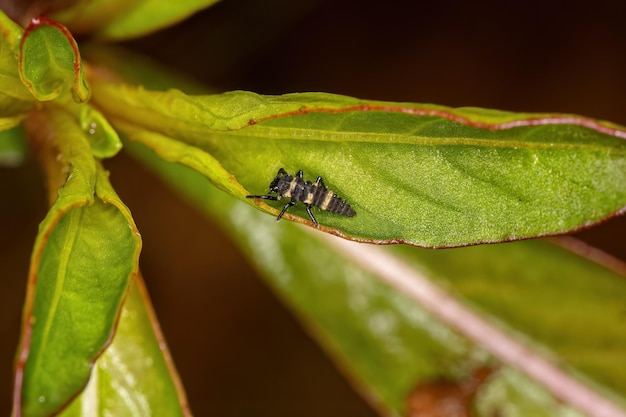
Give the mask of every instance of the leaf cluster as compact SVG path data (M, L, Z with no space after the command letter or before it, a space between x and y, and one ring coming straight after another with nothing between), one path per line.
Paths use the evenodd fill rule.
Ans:
M102 162L125 148L209 216L224 218L223 226L282 298L301 316L321 344L384 415L406 414L422 394L433 392L441 381L449 385L459 406L483 415L623 415L626 374L614 364L623 362L626 341L621 330L626 287L622 275L551 243L530 241L506 245L474 246L575 232L623 212L626 205L626 128L611 123L568 114L518 113L427 104L383 102L323 93L266 96L244 91L197 95L172 88L178 83L134 57L96 43L138 37L181 20L216 0L165 2L138 0L79 2L43 17L33 17L24 29L0 11L0 165L18 165L29 149L37 158L48 186L49 208L33 246L15 373L14 416L83 415L191 415L186 399L143 286L138 264L142 241L130 211L114 191ZM323 177L325 184L353 207L357 216L346 217L314 207L319 226L311 224L301 200L283 216L290 221L277 225L264 212L277 216L283 205L244 198L265 193L279 167L292 174L302 169L308 178ZM79 47L74 35L92 38L92 45ZM391 248L365 246L358 243L408 244ZM430 251L419 248L467 247L452 251Z

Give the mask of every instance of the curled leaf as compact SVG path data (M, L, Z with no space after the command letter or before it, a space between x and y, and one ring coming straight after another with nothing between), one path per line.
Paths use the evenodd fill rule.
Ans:
M24 311L24 327L17 365L14 399L15 416L46 416L57 413L86 385L94 362L111 340L128 284L138 269L137 265L141 241L129 211L118 198L108 181L108 174L92 156L88 142L82 130L71 116L64 111L51 106L44 112L33 112L28 119L26 125L48 178L52 206L41 225L32 256L27 296Z
M122 143L116 131L99 111L86 103L67 106L76 112L77 121L89 142L92 152L94 156L101 159L113 157L122 149Z
M71 91L73 97L76 102L84 102L88 100L90 95L89 87L84 76L78 45L66 27L54 21L44 18L37 18L32 20L23 35L20 47L19 74L22 81L37 100L44 101L53 100Z

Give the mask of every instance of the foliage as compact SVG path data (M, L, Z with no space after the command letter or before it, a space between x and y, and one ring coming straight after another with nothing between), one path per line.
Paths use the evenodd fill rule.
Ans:
M47 182L50 206L33 247L15 375L14 416L191 414L142 284L138 263L142 240L130 212L114 191L101 161L113 157L123 148L142 161L208 215L226 219L222 224L286 303L291 306L338 364L380 412L389 416L421 411L420 398L431 395L442 382L453 392L447 400L480 415L624 415L626 376L622 368L626 343L621 330L626 283L619 273L551 243L533 241L432 252L423 248L459 247L574 232L622 212L626 206L625 127L576 115L521 113L409 103L382 102L321 93L268 96L240 91L208 95L185 94L158 71L101 44L78 45L72 33L100 40L121 40L145 34L180 20L215 1L182 1L166 7L160 2L79 2L48 17L34 17L24 30L1 12L0 164L15 165L28 148L37 156ZM279 167L323 177L328 187L348 201L358 214L352 218L316 211L320 227L316 231L300 204L289 211L279 226L264 211L276 216L282 205L246 200L246 195L263 193ZM381 248L360 243L404 243L412 246Z

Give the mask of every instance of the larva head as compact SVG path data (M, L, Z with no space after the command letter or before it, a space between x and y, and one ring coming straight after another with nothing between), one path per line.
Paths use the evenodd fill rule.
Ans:
M281 195L288 190L289 190L291 182L293 177L285 172L285 170L281 168L274 179L271 183L269 187L270 192L281 194Z

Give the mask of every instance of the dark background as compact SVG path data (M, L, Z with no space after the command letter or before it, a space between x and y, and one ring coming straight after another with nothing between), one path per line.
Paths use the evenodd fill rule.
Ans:
M472 2L317 0L226 0L176 26L125 45L190 75L219 91L242 89L268 94L311 91L333 92L370 99L434 103L453 106L476 106L517 111L570 112L626 124L624 105L626 33L623 22L626 15L625 2L517 1L509 0ZM114 186L131 209L145 242L140 264L160 320L188 394L191 407L197 416L369 416L373 414L264 284L218 228L184 203L128 157L121 155L106 162ZM46 206L45 191L34 162L30 160L17 169L0 168L0 416L10 413L11 364L17 342L30 251ZM626 252L622 241L626 224L621 216L577 235L624 260Z

